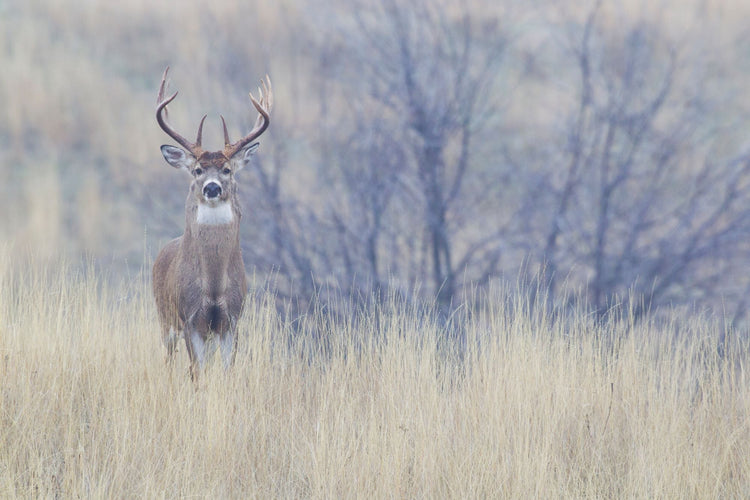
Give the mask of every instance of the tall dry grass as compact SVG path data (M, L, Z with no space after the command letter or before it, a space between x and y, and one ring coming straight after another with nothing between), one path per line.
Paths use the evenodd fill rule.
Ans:
M738 498L750 495L750 400L745 348L731 335L700 319L633 325L626 312L600 327L578 312L564 317L531 310L515 293L498 291L492 304L461 319L466 343L461 357L433 322L394 300L378 311L333 321L314 311L308 319L316 334L292 334L261 291L249 297L241 325L242 345L235 368L226 375L218 361L205 373L197 390L189 383L184 348L173 370L166 367L147 281L137 277L121 287L109 284L90 269L61 265L23 266L0 253L0 498L161 498L184 497L225 498L530 498Z
M242 325L242 346L232 373L224 374L216 362L196 391L188 381L184 348L173 370L165 367L148 281L137 275L123 285L111 283L91 269L58 262L61 247L123 258L142 252L143 218L129 195L113 196L120 184L146 185L163 168L157 148L165 139L152 119L156 87L164 64L171 63L182 103L173 110L175 123L186 126L203 113L238 108L233 133L238 134L242 115L237 95L212 79L191 78L191 72L210 73L217 55L236 50L252 75L268 72L274 77L279 122L299 137L320 118L307 82L315 75L290 38L299 1L272 8L234 2L193 3L177 12L166 4L142 1L116 4L99 0L78 4L57 0L38 0L0 5L0 55L3 59L0 172L6 177L0 236L10 249L0 249L0 498L361 497L495 498L499 497L738 498L750 496L750 417L746 346L716 325L698 317L631 323L626 312L599 326L580 312L558 317L534 311L515 292L498 290L483 310L458 318L467 341L460 360L446 345L442 329L394 299L375 314L334 321L314 310L301 329L281 321L263 291L250 296ZM726 36L726 58L734 58L746 4L739 0L713 1L711 37ZM221 47L207 38L195 14L197 6L219 24L231 26ZM37 249L33 265L19 255L26 248ZM744 59L738 58L737 75L745 74ZM292 157L305 171L308 158ZM261 43L245 43L249 30Z

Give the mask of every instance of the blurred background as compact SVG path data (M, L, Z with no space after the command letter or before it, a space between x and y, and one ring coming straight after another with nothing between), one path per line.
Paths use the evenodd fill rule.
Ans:
M270 129L263 135L255 163L238 174L244 211L241 233L247 273L277 292L280 301L304 305L332 289L354 301L373 301L385 295L430 302L448 311L496 283L522 284L524 289L544 292L550 302L584 301L597 316L627 300L635 316L665 305L718 314L738 326L746 321L750 288L750 91L749 5L745 0L586 1L457 0L199 1L0 0L0 214L1 244L20 262L88 261L110 277L127 279L149 268L160 246L182 233L188 178L165 164L158 147L171 141L158 127L154 115L158 83L167 64L177 98L170 107L170 123L191 138L203 113L208 113L203 145L218 150L222 144L219 114L225 115L233 139L250 130L257 116L247 96L268 73L276 95Z

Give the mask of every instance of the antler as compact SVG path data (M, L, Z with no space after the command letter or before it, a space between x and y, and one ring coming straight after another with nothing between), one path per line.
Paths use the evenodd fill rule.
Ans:
M206 115L201 119L198 129L197 137L194 143L189 141L177 132L168 124L166 120L168 113L166 107L170 103L176 98L178 92L176 92L169 97L165 99L165 92L167 85L166 81L169 69L168 65L164 71L157 99L156 119L162 129L166 133L187 150L196 158L199 158L204 151L201 146L202 136L202 130Z
M256 100L250 92L250 98L254 106L259 114L253 129L249 134L231 145L225 121L221 116L223 126L225 146L224 151L225 158L230 158L248 144L259 137L267 128L270 122L270 113L273 103L272 84L267 74L265 80L261 80L262 88L259 87L259 93L260 101Z

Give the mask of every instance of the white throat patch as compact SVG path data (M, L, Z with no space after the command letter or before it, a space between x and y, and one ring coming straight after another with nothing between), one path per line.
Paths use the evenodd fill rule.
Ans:
M217 206L212 206L201 203L198 207L197 214L197 224L202 225L211 225L211 226L228 224L232 222L234 217L232 209L231 203L227 201L216 205Z

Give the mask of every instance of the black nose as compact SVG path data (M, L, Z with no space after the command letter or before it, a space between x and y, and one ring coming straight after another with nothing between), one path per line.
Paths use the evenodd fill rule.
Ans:
M210 182L204 186L203 191L204 196L209 199L218 197L221 193L221 186L214 182Z

